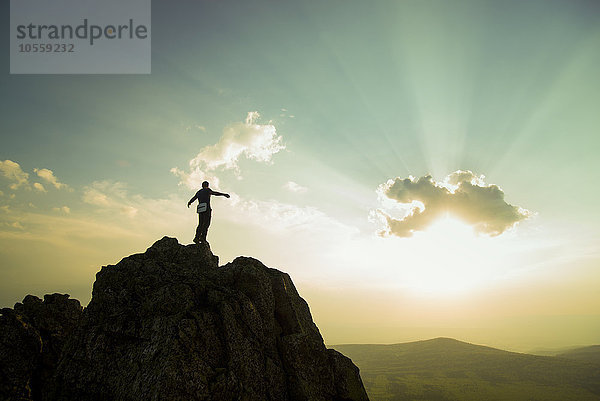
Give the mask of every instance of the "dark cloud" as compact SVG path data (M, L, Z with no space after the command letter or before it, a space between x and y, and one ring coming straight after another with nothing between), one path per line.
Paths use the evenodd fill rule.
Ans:
M459 170L446 177L444 181L435 182L430 174L416 179L412 177L406 178L397 178L381 185L378 190L380 194L405 206L408 211L406 215L400 219L393 218L383 210L377 211L385 218L386 226L381 235L393 235L401 237L410 237L416 231L422 231L437 219L446 215L451 215L474 227L477 232L493 236L499 235L520 221L526 219L531 213L527 210L507 203L504 199L504 193L498 186L485 184L483 176L476 176L470 171Z

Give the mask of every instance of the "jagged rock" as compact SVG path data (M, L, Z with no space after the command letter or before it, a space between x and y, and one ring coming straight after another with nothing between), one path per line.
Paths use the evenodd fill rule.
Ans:
M82 313L82 309L79 301L72 299L66 294L45 295L43 301L37 297L30 295L26 296L22 303L17 303L13 309L5 308L0 311L0 399L37 400L42 398L42 389L52 387L52 379L66 339L77 325Z
M347 358L336 351L326 349L306 303L298 294L289 276L252 258L240 257L222 267L218 267L218 258L205 246L179 244L176 239L164 237L144 253L127 257L116 265L103 267L97 275L90 304L83 312L67 341L59 354L53 349L54 376L39 383L38 390L22 378L19 382L24 394L34 400L239 400L368 400L357 367ZM40 346L35 335L38 321L19 318L18 307L2 315L11 331L0 334L2 346L12 340L20 342L22 349L37 350ZM29 358L34 352L20 352L23 356L12 372L24 372L14 377L24 377L39 366L39 359Z

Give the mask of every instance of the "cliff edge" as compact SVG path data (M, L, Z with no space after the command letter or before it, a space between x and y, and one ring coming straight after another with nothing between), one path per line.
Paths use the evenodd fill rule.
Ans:
M299 295L288 274L266 267L256 259L240 257L221 267L208 247L195 245L181 246L175 238L163 237L144 253L130 256L113 266L105 266L97 274L90 303L84 310L77 301L61 294L46 295L43 300L29 295L13 309L1 309L0 321L0 399L33 400L263 400L283 401L288 400L368 400L357 368L352 361L336 351L325 347L321 336L312 319L308 305Z

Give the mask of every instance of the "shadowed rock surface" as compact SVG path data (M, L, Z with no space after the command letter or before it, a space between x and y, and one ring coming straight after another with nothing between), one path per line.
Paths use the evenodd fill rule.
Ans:
M53 386L53 376L65 342L78 323L82 314L82 308L78 300L69 299L69 295L53 294L44 296L43 301L37 297L30 295L26 296L22 303L17 303L13 309L5 308L0 310L0 400L36 400L41 399L43 390Z
M0 398L32 400L368 400L356 365L336 350L326 349L306 303L298 294L289 276L252 258L241 257L219 268L217 259L206 246L180 245L175 238L164 237L143 254L129 256L114 266L104 266L97 275L90 304L82 313L78 301L56 294L42 302L31 295L13 309L3 309L0 319L0 371L1 377ZM57 310L55 319L34 317L44 314L27 311L26 304L37 305L31 310L47 310L57 300L70 306Z

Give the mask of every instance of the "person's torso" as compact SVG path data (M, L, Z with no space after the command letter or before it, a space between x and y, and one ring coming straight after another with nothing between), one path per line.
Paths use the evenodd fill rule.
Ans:
M210 188L201 188L197 193L197 199L199 203L206 203L207 205L207 209L210 210L210 198L212 191Z

